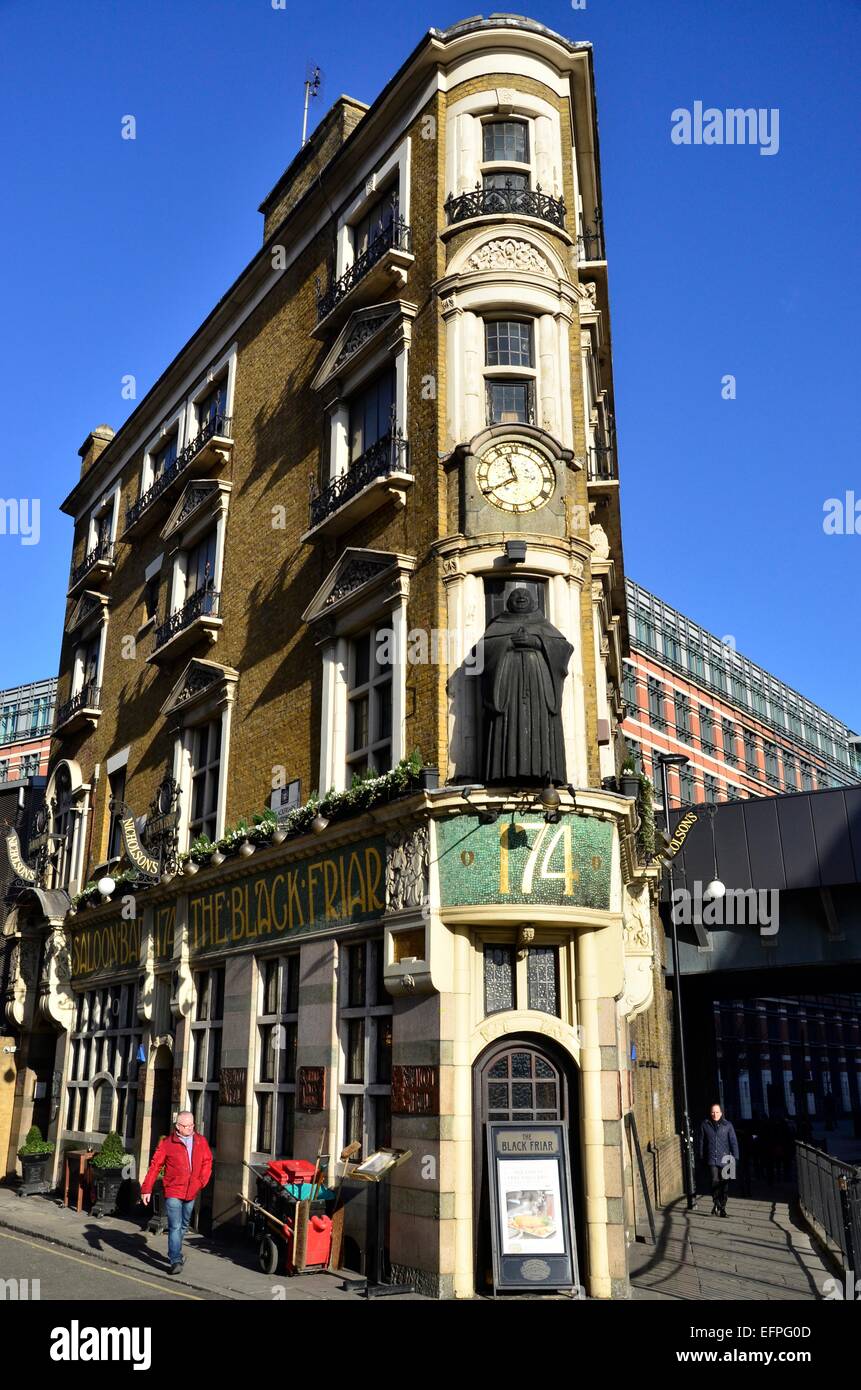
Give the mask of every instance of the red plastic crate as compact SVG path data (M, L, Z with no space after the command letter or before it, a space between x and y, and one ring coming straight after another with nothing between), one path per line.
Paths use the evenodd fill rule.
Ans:
M267 1165L267 1174L280 1185L310 1183L316 1170L315 1162L290 1158L269 1161Z

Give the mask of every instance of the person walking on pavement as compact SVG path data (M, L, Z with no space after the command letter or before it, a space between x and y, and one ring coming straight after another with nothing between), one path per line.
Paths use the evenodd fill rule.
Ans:
M174 1132L160 1140L141 1186L141 1200L145 1206L150 1204L152 1189L160 1171L164 1168L165 1205L168 1224L168 1256L171 1274L179 1273L185 1262L181 1247L189 1225L197 1194L209 1183L212 1170L212 1153L205 1136L195 1133L193 1114L189 1111L180 1111L175 1119Z
M727 1216L726 1207L729 1181L735 1174L735 1166L739 1158L738 1142L733 1125L722 1113L721 1105L714 1103L710 1110L710 1118L703 1120L700 1130L700 1158L710 1168L713 1200L712 1215Z

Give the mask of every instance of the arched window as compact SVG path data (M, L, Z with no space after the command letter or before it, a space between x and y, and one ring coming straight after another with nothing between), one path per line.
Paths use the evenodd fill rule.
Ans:
M71 779L68 769L62 765L58 770L55 778L53 802L53 826L55 857L54 887L68 888L72 867L74 830L74 818Z

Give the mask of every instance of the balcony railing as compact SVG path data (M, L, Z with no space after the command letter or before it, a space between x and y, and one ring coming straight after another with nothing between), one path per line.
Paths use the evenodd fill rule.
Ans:
M391 249L409 254L412 250L412 230L401 217L394 217L369 243L366 249L340 277L332 282L325 293L317 294L317 322L321 322Z
M592 224L586 224L581 221L580 232L578 236L578 247L581 259L585 261L602 261L606 259L605 250L603 225L600 209L596 207Z
M400 429L385 435L362 454L345 473L333 480L329 486L311 498L310 511L310 529L316 527L375 480L396 473L409 473L409 446Z
M513 214L537 218L564 229L566 210L563 198L556 198L541 191L540 186L535 189L518 188L509 181L502 187L483 187L477 183L474 190L457 196L450 194L444 205L449 225L482 216Z
M210 440L214 438L231 439L232 419L219 411L209 417L198 433L185 447L177 457L159 476L126 512L126 530L130 529L141 517L171 486Z
M72 568L70 579L70 588L74 588L100 560L110 565L114 559L114 544L106 538L102 538L96 544L85 556L83 560L76 566Z
M602 482L615 481L618 477L615 450L612 445L596 444L589 448L587 462L587 481L598 481Z
M188 628L193 622L202 617L211 617L215 618L219 617L220 593L205 585L193 593L178 610L169 615L165 622L156 628L154 650L158 651L180 632Z
M91 682L87 682L77 694L57 708L55 728L59 728L67 723L82 710L100 710L100 687Z

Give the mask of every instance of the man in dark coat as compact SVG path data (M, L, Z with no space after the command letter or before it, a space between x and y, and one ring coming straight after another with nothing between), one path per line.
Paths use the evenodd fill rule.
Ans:
M489 782L542 783L547 776L553 784L564 785L567 781L561 706L563 687L574 646L538 610L533 594L519 586L510 593L505 611L490 621L481 641L482 694L486 724L484 781Z
M713 1199L712 1215L727 1216L726 1206L729 1182L735 1175L739 1152L738 1142L733 1125L722 1113L721 1105L714 1103L710 1110L710 1118L703 1120L700 1130L700 1157L710 1170Z

